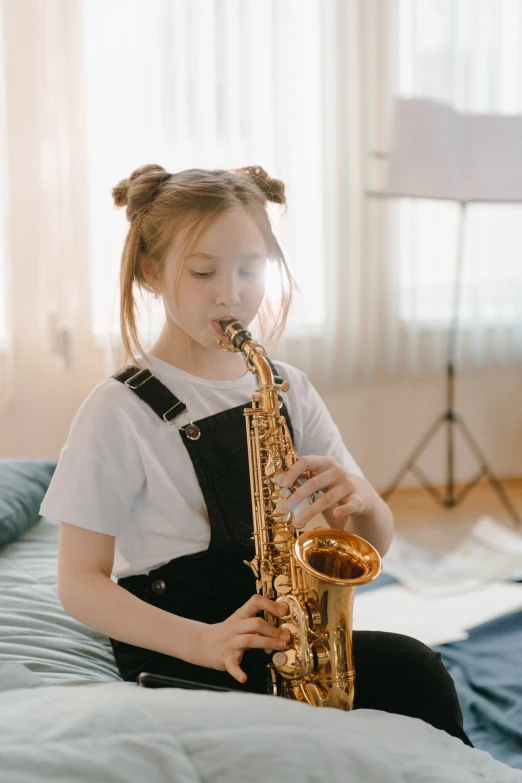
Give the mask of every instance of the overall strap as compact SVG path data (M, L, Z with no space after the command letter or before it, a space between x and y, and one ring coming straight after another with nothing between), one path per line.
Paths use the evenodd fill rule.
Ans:
M276 367L268 357L266 357L269 363L273 373L274 377L274 381L278 384L279 384L283 383L283 379L279 374L278 370Z
M120 372L112 375L111 377L121 382L131 390L141 399L152 408L155 413L167 424L171 424L180 416L188 412L187 406L182 402L162 383L147 369L143 369L130 365Z
M141 369L130 364L123 370L112 375L111 377L121 382L131 390L141 399L150 406L161 419L168 424L172 424L178 417L184 414L188 414L188 408L185 403L181 401L155 376L147 369ZM281 384L283 380L274 364L268 359L276 383Z

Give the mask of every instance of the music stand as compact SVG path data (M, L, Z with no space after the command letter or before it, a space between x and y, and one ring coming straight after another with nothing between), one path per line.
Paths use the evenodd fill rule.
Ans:
M457 113L448 105L425 99L396 99L394 125L391 153L387 156L389 160L388 185L383 191L367 191L368 196L382 198L421 198L451 200L460 204L455 268L453 308L448 337L448 353L446 365L446 409L436 419L382 494L383 499L389 498L406 474L411 471L437 502L448 508L456 506L483 477L487 479L515 524L520 526L520 520L501 483L494 473L461 416L455 411L454 401L456 357L467 207L471 203L497 202L512 203L522 202L522 116ZM446 478L444 494L432 484L416 463L420 455L439 429L446 425ZM454 472L455 462L455 429L460 431L480 466L479 472L456 493Z

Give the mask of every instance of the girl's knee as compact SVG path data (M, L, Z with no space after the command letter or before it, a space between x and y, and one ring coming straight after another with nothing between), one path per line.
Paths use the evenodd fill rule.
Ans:
M369 632L354 632L353 638L355 670L359 663L365 670L369 664L373 669L379 669L385 665L388 671L392 668L408 679L420 677L424 679L426 677L435 678L437 675L445 679L449 675L442 661L440 653L435 651L419 640L409 636L401 634L367 631Z
M388 643L388 647L393 653L402 657L407 657L413 661L417 660L436 665L441 663L441 657L440 653L433 650L427 645L416 638L401 634L387 634L390 638Z
M390 651L393 653L399 653L411 655L425 655L430 653L437 655L432 649L416 638L398 633L394 633L378 631L354 631L353 638L354 652L360 648L365 650L370 649L374 649Z
M400 634L377 632L354 632L355 706L388 711L419 718L469 743L462 727L462 714L453 679L443 664L441 655L417 639Z

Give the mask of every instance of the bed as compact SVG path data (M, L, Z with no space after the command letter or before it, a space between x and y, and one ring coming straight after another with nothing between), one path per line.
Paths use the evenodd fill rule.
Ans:
M68 617L60 606L56 585L58 523L37 515L24 532L10 533L11 539L0 550L0 783L35 783L46 780L159 781L256 781L292 779L311 781L492 781L522 783L522 611L473 629L469 639L439 648L455 681L463 707L466 729L476 749L418 720L371 710L342 713L335 710L319 710L285 700L238 693L222 694L172 689L148 690L120 680L107 638ZM2 493L11 489L1 476L10 461L0 460L0 512ZM376 589L394 579L384 573L370 589ZM24 474L30 479L31 465L41 468L37 461L24 461ZM45 489L41 476L39 489L34 496ZM46 464L51 479L53 464Z

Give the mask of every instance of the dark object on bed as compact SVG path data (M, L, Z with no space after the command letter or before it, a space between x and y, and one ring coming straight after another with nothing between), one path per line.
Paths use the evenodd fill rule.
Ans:
M57 464L57 461L26 459L1 459L0 464L0 548L11 542L20 538L22 534L36 523L40 517L39 511L40 505L44 497Z
M223 692L231 692L231 690L220 686L204 684L172 677L157 674L142 672L137 679L137 684L144 687L153 688L172 687L191 690L207 690Z

